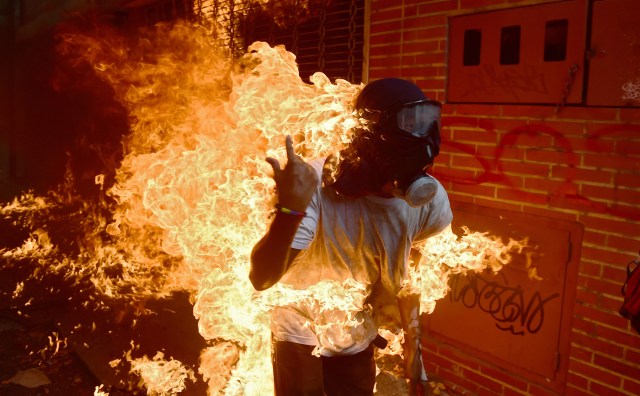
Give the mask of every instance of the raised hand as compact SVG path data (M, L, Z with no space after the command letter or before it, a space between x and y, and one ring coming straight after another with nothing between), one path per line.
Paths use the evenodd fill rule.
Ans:
M295 154L291 136L287 134L286 141L287 163L283 170L277 159L269 157L265 159L272 166L274 174L273 178L276 184L280 205L289 209L302 212L305 211L313 195L318 184L318 177L314 169L299 156Z

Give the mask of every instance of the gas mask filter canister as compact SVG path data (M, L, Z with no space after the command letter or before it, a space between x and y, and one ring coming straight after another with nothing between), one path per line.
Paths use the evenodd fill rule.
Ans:
M405 200L411 207L421 207L431 202L437 193L438 187L437 181L431 176L427 174L420 174L405 190L397 189L395 190L394 195Z

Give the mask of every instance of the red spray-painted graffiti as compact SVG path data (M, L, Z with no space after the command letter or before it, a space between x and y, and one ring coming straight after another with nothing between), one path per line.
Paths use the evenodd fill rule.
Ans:
M630 188L619 185L617 176L624 174L640 178L640 125L627 124L606 126L595 132L581 135L579 139L571 139L561 132L546 124L527 124L515 127L505 133L496 133L494 126L489 120L480 120L477 124L475 119L443 118L443 128L470 127L479 129L479 135L484 132L494 134L500 138L492 154L480 154L474 144L447 139L443 141L443 152L455 155L460 154L466 155L477 161L476 167L480 172L471 177L448 173L446 169L436 169L436 175L443 181L448 181L455 185L471 185L496 184L514 191L521 202L573 209L578 211L608 214L632 220L640 220L640 210L626 199L624 203L617 202L621 194L629 194ZM541 176L551 178L553 167L563 167L564 171L561 177L554 175L554 180L558 182L544 194L525 190L514 182L513 176L509 174L509 166L515 161L505 161L506 151L511 149L534 150L544 150L555 153L555 162L547 163L547 174ZM612 174L607 186L611 191L611 199L594 198L582 192L580 186L585 180L579 180L577 176L579 169L606 169ZM588 164L584 163L586 157L600 159ZM519 163L527 163L528 159L522 158ZM578 148L574 148L578 141L582 142ZM520 145L521 140L529 143Z

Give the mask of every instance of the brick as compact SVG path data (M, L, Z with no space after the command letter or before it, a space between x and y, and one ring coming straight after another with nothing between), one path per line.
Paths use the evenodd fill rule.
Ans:
M594 354L590 351L586 349L576 346L572 346L570 350L570 357L575 359L580 360L586 363L592 363L593 356Z
M497 201L494 199L488 199L481 197L476 197L474 201L477 205L484 206L491 208L515 212L521 212L522 206L518 204Z
M415 31L418 39L438 39L439 45L439 50L446 50L446 36L438 36L435 32L441 32L441 27L436 28L439 30L435 31L433 25L424 25L427 27L415 29Z
M638 123L638 120L640 120L640 109L634 108L620 108L620 121L626 123Z
M483 157L487 159L503 159L517 161L524 161L525 151L519 148L503 147L497 147L493 145L486 145L484 146L477 146L477 153Z
M434 90L444 90L445 80L441 79L417 79L416 84L426 93L424 94L429 95L429 91Z
M371 69L369 73L370 80L371 79L375 79L387 77L390 75L398 75L401 69L399 66L397 68L389 67L387 67L383 69Z
M370 55L373 57L388 57L390 58L395 57L399 54L397 45L393 44L384 43L384 45L372 45L370 49ZM397 64L399 65L402 63L398 59Z
M495 183L502 184L503 186L518 190L523 190L524 186L525 177L511 175L498 177L496 174L496 177L492 176L483 177L479 175L478 180L489 183Z
M466 378L472 381L480 386L488 389L495 394L499 394L502 392L503 386L501 383L494 381L494 380L474 371L468 370L464 370L465 379Z
M524 179L524 188L528 190L534 190L546 192L552 194L559 194L576 193L571 191L571 184L563 181L559 181L553 180L546 178L529 178Z
M628 379L624 379L623 382L623 389L633 395L640 395L640 382L635 381Z
M611 169L636 172L640 167L640 158L624 157L613 155L591 154L587 153L582 156L583 160L582 166Z
M491 132L484 130L459 130L453 129L453 140L459 142L459 141L468 142L478 142L497 143L497 135L495 132Z
M450 360L438 355L430 354L429 353L427 360L429 363L446 370L453 370L455 365L455 363Z
M496 192L496 198L503 200L516 201L525 204L527 203L532 204L545 204L549 202L549 197L546 193L542 194L526 191L517 190L510 188L498 188Z
M453 191L470 194L476 196L495 197L496 188L492 186L481 185L477 184L470 185L470 184L459 183L455 183L454 186Z
M575 314L581 315L583 317L592 321L603 324L620 328L625 328L627 320L619 316L617 312L605 311L595 308L578 305L577 304L574 310Z
M583 184L581 187L581 194L590 199L595 199L611 201L615 201L616 197L616 190L608 186L604 186Z
M509 372L499 368L495 368L490 366L481 366L481 373L496 381L504 384L508 384L510 387L515 388L521 390L527 390L528 381L522 379L515 376Z
M409 31L402 31L402 40L405 41L411 42L417 40L417 32L416 30L413 30Z
M630 222L636 222L640 221L640 207L620 204L614 203L609 206L607 212L613 216L617 216L625 219Z
M404 18L413 17L417 16L418 12L418 6L409 2L404 2L402 7L403 11L403 16Z
M614 201L619 204L623 204L630 205L636 207L640 206L640 193L637 189L618 188L614 189L615 193L615 197Z
M542 125L523 125L513 129L506 133L501 133L501 137L499 143L502 146L526 147L531 148L549 148L553 147L553 136L545 131Z
M438 166L437 171L433 172L433 176L437 178L441 182L444 180L448 181L452 181L456 183L461 183L474 184L474 180L476 179L476 171L457 169L453 168L439 167Z
M603 233L595 232L588 229L583 235L583 243L590 245L606 246L607 244L608 235Z
M553 115L555 106L538 106L516 105L509 105L503 107L503 115L506 117L524 117L529 119L542 120L546 120Z
M628 364L623 361L612 359L608 357L596 354L594 356L594 364L599 365L597 366L605 367L609 370L617 373L623 376L634 379L638 378L638 375L640 367L637 365Z
M461 0L460 3L460 9L465 9L470 8L474 9L484 7L491 6L489 5L503 4L505 0ZM476 10L471 10L474 11L478 11Z
M374 34L379 32L400 31L403 23L399 20L387 21L389 20L376 20L372 15L370 27L370 34Z
M597 326L596 324L581 317L576 314L573 319L572 326L573 330L578 330L590 336L597 336Z
M413 18L407 18L403 20L404 29L422 29L426 26L429 26L433 33L431 36L435 38L440 37L447 37L447 16L443 14L439 15L435 15L427 17L421 16Z
M588 386L588 380L583 376L575 374L576 373L571 373L571 372L567 374L567 384L568 384L572 387L582 389L586 389ZM567 395L572 394L570 390L569 392L568 390Z
M620 284L603 280L593 279L586 279L586 286L593 289L593 290L611 295L616 295L620 293Z
M551 195L549 204L557 208L570 210L578 212L587 212L603 214L608 213L609 209L607 205L590 200L580 195L573 196L569 195Z
M640 156L640 141L636 140L637 141L631 141L628 139L624 140L616 141L614 153L619 155L636 156Z
M618 330L616 329L605 327L600 327L599 330L600 337L614 343L621 344L636 349L640 349L640 338L637 333L633 330L629 331L627 325L627 329Z
M495 396L497 393L493 390L488 389L481 386L478 389L477 396ZM503 394L502 390L497 394Z
M609 386L604 385L594 382L590 383L590 390L596 395L619 396L629 396L626 392L619 390Z
M554 165L551 169L551 178L561 178L565 180L572 180L578 182L588 182L593 183L610 184L613 180L615 172L610 170L587 169L574 166L569 166L564 164L562 165ZM638 182L638 183L640 187L640 182Z
M621 284L625 282L627 275L626 270L626 266L627 260L620 265L616 267L608 266L603 266L603 278L605 278L617 282Z
M371 25L374 25L376 21L387 21L391 20L400 19L403 17L403 11L402 7L394 8L374 9L372 6L371 13Z
M419 81L427 81L420 78L420 77L425 75L429 76L433 75L435 76L439 67L425 66L423 65L419 65L414 67L403 67L403 76L416 80L417 85L421 87L424 91L427 87L422 87L422 83ZM426 96L431 98L434 96L426 92L425 93ZM434 79L434 81L442 81L439 79Z
M599 295L589 290L578 289L576 292L576 302L579 304L585 304L594 305L594 306L598 303L599 297Z
M442 166L446 166L450 167L451 165L451 155L446 152L450 149L447 147L448 143L449 140L444 140L441 145L440 148L440 154L438 157L437 161L435 162L434 167ZM445 149L446 146L446 151Z
M506 160L502 160L498 163L500 169L506 174L512 174L527 175L543 177L548 177L550 172L550 167L545 164L536 164L527 162L511 161Z
M469 168L476 169L482 171L487 164L482 164L477 157L472 157L465 155L451 155L451 166L457 168Z
M583 261L581 263L580 261L579 271L581 275L588 275L594 277L601 277L602 275L602 265L598 263L594 263Z
M587 197L595 199L605 200L617 203L635 206L640 205L640 194L637 190L633 189L632 190L619 188L612 188L607 186L587 185L586 184L581 186L581 193Z
M590 107L564 107L557 116L558 119L585 120L592 120L615 121L617 114L617 110L614 108Z
M584 363L576 360L570 359L569 364L569 370L578 373L585 375L586 377L594 380L600 382L617 387L621 385L621 381L620 377L615 374L606 371L599 367Z
M480 126L488 130L493 130L503 132L509 132L517 130L526 127L526 120L518 119L492 118L480 118Z
M621 253L617 251L611 250L607 250L596 247L590 246L582 246L582 258L592 261L596 261L601 262L607 264L615 264L622 265L626 264L629 260L628 254Z
M401 46L401 50L403 54L420 53L438 53L439 45L438 41L432 40L430 41L423 41L403 42Z
M445 384L448 389L457 389L456 395L461 394L465 394L476 395L478 391L478 385L465 377L458 374L443 370L440 374L441 378L445 380Z
M610 139L624 141L630 140L635 141L638 139L638 134L640 131L640 125L624 124L607 124L591 122L586 124L588 135L598 139Z
M415 55L415 63L418 64L441 65L445 64L446 60L444 52L440 53L421 53Z
M458 116L447 116L442 118L442 128L451 128L457 126L462 126L469 127L473 128L478 127L478 117Z
M420 4L418 7L418 13L422 15L441 12L449 11L453 10L457 10L458 6L458 0L444 0L446 1L432 2L425 4Z
M574 151L578 152L607 153L614 153L615 142L610 140L598 139L592 137L584 136L579 137L570 137L565 140Z
M622 296L618 297L612 296L601 296L599 300L598 307L607 310L618 313L622 303Z
M379 32L381 33L371 34L370 36L372 40L377 43L383 43L388 46L396 46L396 43L400 43L402 39L400 32ZM395 52L399 52L399 50Z
M624 251L629 252L630 259L636 257L637 252L640 248L640 241L636 239L632 239L631 236L627 237L619 237L614 235L610 235L607 240L606 246L620 251Z
M372 0L371 6L372 10L377 10L389 8L394 8L399 6L399 3L395 0Z
M568 396L592 396L594 395L586 391L581 388L574 387L572 384L568 384L570 385L567 387L565 395Z
M640 174L637 172L616 172L614 176L614 185L617 187L626 187L640 189Z
M502 115L502 106L491 105L475 104L455 104L454 109L455 114L462 115L472 115L491 116L495 116Z
M636 235L640 234L640 224L631 223L625 219L614 219L590 215L580 216L579 220L589 229L593 229L613 234L626 236L631 235Z
M640 365L640 351L635 351L629 349L625 351L625 360L626 360L633 363L637 365Z
M446 348L442 347L440 352L442 356L454 362L466 370L473 370L477 371L480 369L480 365L478 361L474 358L468 355L458 351L452 348Z
M562 137L567 139L571 136L579 136L585 134L585 121L555 121L547 120L543 123L548 126L548 127L562 135Z

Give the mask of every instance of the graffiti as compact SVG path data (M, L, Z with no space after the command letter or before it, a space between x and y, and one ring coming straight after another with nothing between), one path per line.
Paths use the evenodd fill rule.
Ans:
M498 184L509 189L516 194L519 200L533 204L552 205L559 203L565 207L622 217L631 220L640 220L640 212L631 205L621 205L616 200L617 186L612 187L614 200L609 202L601 200L594 200L583 194L576 180L581 164L580 155L574 151L571 141L564 134L545 124L527 124L515 127L501 135L494 152L489 154L480 154L474 145L459 141L443 140L443 150L452 153L462 153L474 158L480 171L471 177L459 177L454 173L448 174L446 169L436 170L436 175L440 180L463 185L478 185L489 183ZM555 177L558 183L544 194L531 192L522 189L517 177L510 175L507 163L507 151L518 147L520 141L538 141L540 146L531 149L542 150L552 148L557 161L542 167L539 177L548 178L554 168L562 167L563 175ZM586 143L582 149L606 158L607 154L614 156L607 144L611 144L611 138L630 141L637 140L640 125L611 125L583 137ZM477 125L463 118L443 118L443 126L451 128L457 126L479 128L491 133L496 131L490 120L480 119ZM638 173L632 169L639 169L640 159L634 153L626 153L628 163L626 171ZM610 166L614 177L625 170ZM618 145L616 150L624 150L624 145ZM624 161L618 154L617 161ZM630 145L630 150L636 146Z
M462 96L466 98L476 98L480 96L492 95L497 91L502 91L506 92L519 102L519 93L526 93L530 92L541 93L547 93L547 90L544 79L544 74L536 71L533 67L529 66L516 69L507 69L500 72L495 69L492 65L484 65L478 74L470 74L469 79L470 85Z
M547 303L559 297L559 293L554 293L544 298L538 290L527 301L521 286L510 287L486 280L479 276L474 276L456 277L452 282L452 289L448 296L451 302L459 302L469 309L477 308L488 314L497 322L496 327L502 331L507 331L515 335L535 334L541 329L544 323L544 308Z
M622 85L622 89L624 93L622 97L622 101L628 101L632 103L640 104L640 78L633 81L626 82Z

